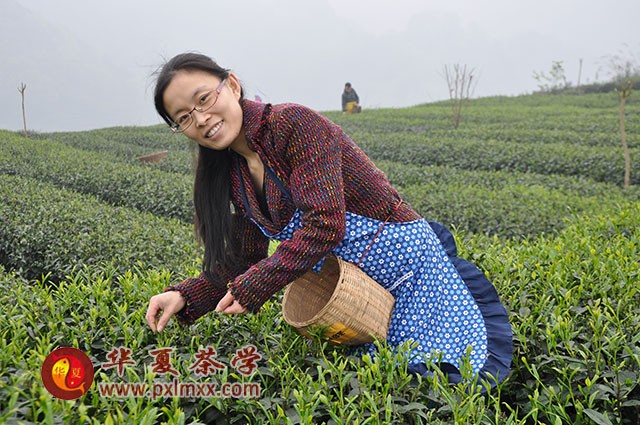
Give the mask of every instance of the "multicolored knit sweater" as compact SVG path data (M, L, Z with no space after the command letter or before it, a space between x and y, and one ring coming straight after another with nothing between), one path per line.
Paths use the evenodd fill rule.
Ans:
M301 105L291 104L270 105L244 100L242 104L243 114L243 127L249 147L259 154L264 166L272 169L290 194L290 199L267 174L264 180L264 197L268 211L262 211L244 158L236 154L231 155L235 163L231 170L231 191L237 229L235 247L244 262L237 270L219 270L201 274L199 278L192 278L166 289L179 291L186 300L186 306L177 316L181 324L191 323L214 308L227 290L227 281L235 299L250 311L255 312L273 295L310 269L336 247L344 239L346 211L368 217L395 222L411 221L421 217L405 202L395 209L401 197L383 174L366 155L338 126L314 111ZM275 234L287 225L297 208L302 212L302 227L295 232L293 238L279 244L273 255L267 257L269 240L249 218L257 221L271 234ZM250 211L245 208L242 188L244 186Z

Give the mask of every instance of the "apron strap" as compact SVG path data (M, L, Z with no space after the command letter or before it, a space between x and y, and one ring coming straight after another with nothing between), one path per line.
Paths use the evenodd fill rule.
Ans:
M388 221L389 221L391 217L404 201L401 198L399 201L388 216L387 217L378 230L372 239L369 245L364 252L360 258L360 259L357 264L357 266L359 266L367 255L372 246L376 239L383 229Z
M400 199L380 227L372 239L370 243L358 261L357 266L360 266L362 262L366 257L373 244L385 226L404 201ZM281 191L288 200L293 200L290 192L278 177L272 168L265 164L266 171L269 176L276 184ZM238 161L236 161L236 166L239 176L241 184L241 188L242 200L249 218L251 218L251 211L246 193L246 189Z
M269 166L265 164L266 171L269 176L276 184L280 190L288 200L292 201L292 197L290 191L286 188L282 182L278 177L273 169Z
M241 185L240 190L242 198L243 203L247 214L250 219L252 218L251 210L247 196L246 188L238 159L236 157L235 164L236 169ZM275 172L272 168L265 164L263 164L269 176L276 184L287 200L291 201L292 197L290 191L286 188L282 182L277 176Z

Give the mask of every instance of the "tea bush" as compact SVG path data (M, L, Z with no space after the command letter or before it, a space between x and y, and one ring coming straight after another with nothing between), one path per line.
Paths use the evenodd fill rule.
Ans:
M418 165L450 165L467 170L497 170L586 177L596 181L613 183L621 185L623 180L624 160L621 151L607 147L583 147L559 143L540 145L492 140L466 140L444 139L432 140L413 135L392 136L360 134L357 139L364 150L375 160L385 160ZM640 171L636 167L631 170L631 184L640 184ZM639 153L635 150L631 150L633 158Z
M450 165L440 166L406 164L390 161L381 160L376 162L377 166L383 170L391 182L397 187L425 185L436 185L446 189L446 185L459 186L463 185L480 186L488 190L503 190L515 185L528 187L535 186L541 186L568 196L597 197L610 202L614 202L618 200L640 200L640 187L634 186L626 189L614 184L596 181L583 176L569 176L494 170L465 170Z
M577 196L570 196L539 186L528 186L516 185L493 190L480 186L471 185L449 186L444 190L436 185L417 185L400 188L404 198L425 216L445 224L449 227L455 227L471 232L510 238L535 237L546 233L551 234L563 228L565 218L573 212L596 210L602 201L597 198L588 198Z
M517 351L514 357L514 373L510 379L509 404L517 406L537 423L605 423L636 424L640 418L640 294L640 205L636 202L603 207L599 214L590 214L571 221L566 229L556 236L544 236L533 241L505 242L475 235L463 244L461 255L473 258L489 275L494 282L499 282L499 291L511 312Z
M343 350L318 341L308 342L282 321L278 296L267 303L258 315L226 316L211 313L187 329L173 324L162 334L152 334L144 322L147 299L179 278L173 272L136 267L124 273L108 265L78 269L53 289L46 280L31 282L0 269L0 300L7 310L0 318L0 329L3 334L0 361L0 419L32 423L243 423L417 423L553 424L636 423L640 410L640 291L637 285L640 269L640 206L626 203L596 215L574 217L563 232L531 241L505 242L495 237L456 234L462 256L473 259L490 276L510 312L515 340L514 362L511 377L488 393L482 393L471 381L450 387L439 372L429 379L408 375L402 349L395 353L382 346L377 357L356 359ZM216 347L216 359L229 367L208 382L246 382L260 385L260 397L236 398L157 398L109 397L98 392L97 385L121 382L152 383L162 379L150 370L150 350L162 347L175 347L172 357L182 380L197 381L185 366L204 345ZM38 374L44 358L57 346L72 346L87 352L95 367L94 387L78 400L66 402L52 397L42 385ZM243 378L230 367L233 353L245 343L254 344L262 357L255 375ZM102 367L108 361L106 354L114 347L131 348L136 365L128 366L124 377Z
M44 133L38 135L40 139L53 140L78 149L99 153L102 158L123 162L137 162L135 158L159 151L167 150L170 154L159 163L150 164L147 166L164 171L190 174L192 169L193 153L194 145L183 136L171 133L166 126L153 126L151 127L118 127L79 132L66 132Z
M5 174L14 174L52 183L58 186L93 195L113 204L126 206L163 216L177 218L187 222L193 222L192 187L192 178L186 175L163 172L141 164L131 163L122 163L103 158L100 154L68 147L64 144L47 140L32 140L0 132L0 170Z
M150 268L161 267L177 270L199 258L201 252L195 243L192 227L176 220L167 219L128 208L111 206L92 197L74 192L32 179L16 176L0 175L0 241L0 264L21 272L27 278L37 278L43 275L48 275L55 280L61 279L75 267L86 265L96 265L106 261L112 261L120 268L128 268L139 262Z
M566 218L574 213L596 211L601 205L640 200L640 191L637 186L626 190L612 184L600 183L581 178L527 173L510 173L502 171L471 171L448 167L402 165L395 162L381 161L377 163L401 193L404 199L422 215L429 218L468 232L500 236L506 238L534 237L543 234L552 234L564 228Z

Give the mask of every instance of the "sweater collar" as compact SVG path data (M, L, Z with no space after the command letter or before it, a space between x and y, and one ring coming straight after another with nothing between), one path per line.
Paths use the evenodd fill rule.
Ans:
M247 142L250 148L255 151L259 150L259 146L257 146L261 138L260 136L263 131L271 110L271 105L245 99L242 101L243 121L243 126Z

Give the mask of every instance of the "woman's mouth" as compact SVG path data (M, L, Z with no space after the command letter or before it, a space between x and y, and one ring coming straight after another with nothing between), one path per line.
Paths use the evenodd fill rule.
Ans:
M211 138L219 131L223 124L223 121L220 121L212 128L205 134L206 139L207 138Z

